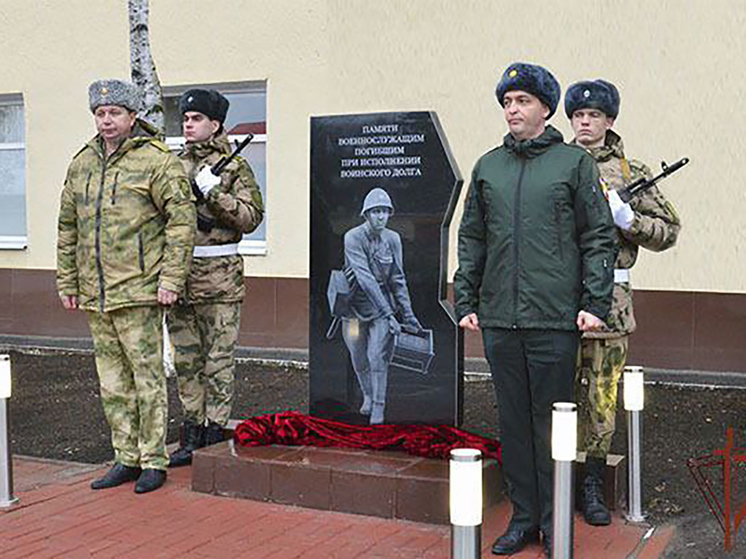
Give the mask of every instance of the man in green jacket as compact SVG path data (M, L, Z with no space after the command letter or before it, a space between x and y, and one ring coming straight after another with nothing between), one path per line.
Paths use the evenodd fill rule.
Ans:
M515 62L506 69L495 92L510 130L502 145L484 154L474 166L459 232L459 267L455 276L456 309L463 329L481 331L486 356L491 368L499 409L504 471L514 512L507 530L492 546L493 554L515 554L542 535L546 554L551 550L553 475L550 444L551 411L554 401L573 401L573 379L580 332L601 328L610 308L613 283L614 229L609 207L603 195L595 161L581 149L565 144L561 134L546 122L555 112L561 88L550 72L539 66Z
M615 264L615 277L612 308L604 327L598 331L583 333L577 381L580 426L579 448L586 452L582 505L585 521L592 525L608 525L612 520L603 498L604 475L607 457L614 433L618 382L626 363L629 335L637 328L633 312L630 271L637 259L639 246L658 253L675 245L680 229L679 217L671 204L655 186L637 196L628 203L622 201L616 190L642 177L652 178L650 170L640 162L626 159L622 139L611 129L619 113L620 97L617 88L609 82L602 80L578 82L569 87L565 96L565 111L575 134L573 142L587 150L597 163L603 181L608 189L609 204L617 230L618 253Z
M62 192L58 226L57 263L57 287L63 305L67 310L83 309L87 314L94 344L103 408L110 426L115 464L103 478L93 481L92 489L104 489L136 480L135 493L145 493L157 489L165 483L168 458L165 445L167 417L166 382L162 358L162 306L173 305L184 286L193 248L195 210L188 181L179 161L157 137L154 129L135 117L140 104L138 91L132 83L116 80L100 80L89 87L89 101L98 133L72 159Z
M245 293L243 257L237 251L242 235L254 231L262 221L264 213L262 197L251 166L239 155L216 177L210 168L232 152L224 126L230 102L216 90L190 89L182 95L179 103L186 143L180 157L187 173L199 190L197 206L197 228L192 266L188 277L185 295L168 313L168 323L175 350L174 362L178 378L179 395L184 414L183 431L183 444L171 454L169 464L173 467L191 464L194 449L222 441L224 429L230 417L234 388L234 356L240 324L241 304Z

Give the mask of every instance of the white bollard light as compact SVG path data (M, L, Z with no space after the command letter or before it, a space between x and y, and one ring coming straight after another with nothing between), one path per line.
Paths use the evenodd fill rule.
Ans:
M577 457L577 406L573 403L557 402L553 404L551 441L552 445L552 457L554 461L553 527L552 540L552 559L573 559L573 511L574 507L573 464Z
M9 425L8 402L11 396L11 365L9 355L4 354L0 356L0 507L8 507L17 503L18 499L13 496L12 463L10 448Z
M624 407L627 412L628 456L628 501L627 520L636 523L644 522L645 518L642 509L641 467L642 461L641 441L642 437L642 412L644 408L644 376L642 367L636 366L630 366L625 368L623 376L624 382Z
M0 399L9 399L11 396L11 375L10 360L8 355L0 355Z
M481 555L481 532L483 501L482 472L482 457L481 450L462 448L452 450L450 454L449 483L449 493L451 532L451 559L478 559Z
M624 375L624 406L626 411L642 411L644 408L644 376L642 367L636 366L630 366L625 368Z

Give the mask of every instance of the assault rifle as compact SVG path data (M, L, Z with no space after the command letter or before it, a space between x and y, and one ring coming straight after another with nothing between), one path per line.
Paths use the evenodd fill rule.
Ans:
M252 133L248 133L245 139L239 143L237 145L233 152L226 157L221 158L216 164L211 167L211 172L216 176L220 174L225 168L235 157L239 155L242 150L250 143L254 136Z
M689 162L689 158L686 157L669 166L663 161L661 162L662 172L658 175L650 179L642 177L631 184L622 188L616 190L620 198L627 204L634 196L647 190L654 186L658 182L676 172Z
M250 143L255 135L248 133L245 139L239 143L237 145L233 152L228 155L223 157L216 163L210 169L213 175L219 176L220 174L235 157L239 155L242 150ZM215 220L197 212L197 226L200 231L209 233L215 225ZM200 202L205 198L193 179L191 185L192 190L198 202Z

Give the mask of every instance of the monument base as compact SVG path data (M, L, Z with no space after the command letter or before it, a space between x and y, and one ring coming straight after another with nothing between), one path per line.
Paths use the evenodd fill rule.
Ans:
M604 489L605 503L610 510L624 509L626 505L626 459L623 455L609 454L607 460ZM489 459L484 465L485 508L500 501L502 497L502 477L497 462ZM254 497L241 495L241 491L236 488L205 488L204 479L195 486L195 476L193 473L193 490L201 492L242 497L256 500L275 501L266 495ZM580 506L585 468L585 452L578 452L575 471L575 502ZM426 460L395 452L382 452L366 451L374 456L383 457L392 456L396 459L415 460ZM228 440L232 438L234 430L241 420L230 420L225 430L225 438ZM317 449L315 450L360 455L364 451L332 449ZM242 448L240 456L244 456L248 460L262 460L259 456L248 458L250 454L259 448L250 449ZM390 514L382 514L359 512L361 514L398 518L406 518ZM330 507L314 507L310 508L323 508L355 513L358 511ZM447 494L448 473L446 464L444 468L444 476L445 490ZM290 450L296 450L301 447L277 447L270 448L284 448ZM212 449L200 449L197 454L205 453ZM195 462L207 460L195 455ZM431 521L435 523L448 523L446 507L446 521ZM180 429L180 442L183 442L183 433ZM291 503L305 506L301 503ZM434 460L432 462L443 462ZM202 476L206 475L203 471Z
M449 461L416 457L400 452L289 446L237 447L232 440L195 451L192 470L192 489L197 492L333 511L438 524L449 524ZM497 460L488 459L483 462L484 505L487 509L502 499L502 476Z

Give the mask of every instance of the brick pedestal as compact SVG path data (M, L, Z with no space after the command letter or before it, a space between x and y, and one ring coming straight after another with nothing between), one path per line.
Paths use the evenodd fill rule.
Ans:
M234 446L233 440L195 451L192 474L192 489L199 492L341 512L438 524L449 524L448 493L448 461L419 458L401 452L369 451L307 447L272 446L248 448ZM486 459L483 463L484 505L487 509L502 499L502 479L498 462Z

